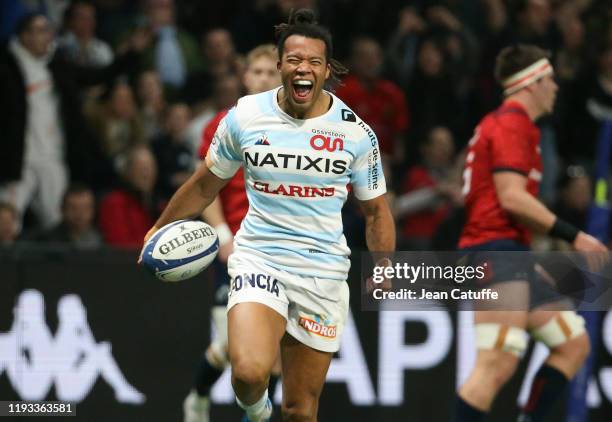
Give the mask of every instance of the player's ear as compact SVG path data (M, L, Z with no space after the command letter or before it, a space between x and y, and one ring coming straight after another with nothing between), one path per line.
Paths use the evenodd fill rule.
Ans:
M327 63L326 70L325 79L329 79L330 75L331 75L331 64L329 63Z

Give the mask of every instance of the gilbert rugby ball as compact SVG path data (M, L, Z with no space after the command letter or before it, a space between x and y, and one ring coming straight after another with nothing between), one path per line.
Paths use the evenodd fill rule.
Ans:
M164 226L151 237L144 247L143 252L143 265L159 279L168 282L181 281L195 276L208 267L216 257L219 247L218 237L216 231L206 223L196 220L179 220Z

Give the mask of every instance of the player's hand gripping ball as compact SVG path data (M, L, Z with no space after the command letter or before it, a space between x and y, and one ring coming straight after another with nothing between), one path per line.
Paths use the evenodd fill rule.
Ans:
M219 243L216 231L210 226L202 221L192 220L180 220L162 227L150 238L143 248L142 259L143 265L160 280L167 282L181 281L195 276L208 267L216 257L219 247Z

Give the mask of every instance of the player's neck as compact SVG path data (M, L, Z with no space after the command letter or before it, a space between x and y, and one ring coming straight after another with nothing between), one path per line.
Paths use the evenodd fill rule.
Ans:
M327 112L331 105L332 98L327 92L322 91L318 98L310 108L304 111L295 110L288 101L285 95L285 89L281 88L278 93L277 98L279 107L286 113L293 118L302 120L319 117Z
M518 103L524 108L530 119L530 120L535 121L543 114L539 107L533 102L531 98L529 93L523 90L511 95L505 99L504 103L511 102Z

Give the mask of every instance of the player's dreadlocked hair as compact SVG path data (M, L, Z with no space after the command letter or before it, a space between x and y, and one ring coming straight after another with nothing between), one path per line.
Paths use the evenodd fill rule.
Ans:
M342 76L348 74L348 69L338 61L333 58L333 53L332 36L328 30L317 23L314 12L309 9L300 9L296 11L291 10L287 23L283 23L275 26L275 34L278 42L277 47L279 59L282 59L285 41L290 35L300 35L309 38L322 40L325 44L326 48L326 61L331 65L331 77L334 82L339 83Z

